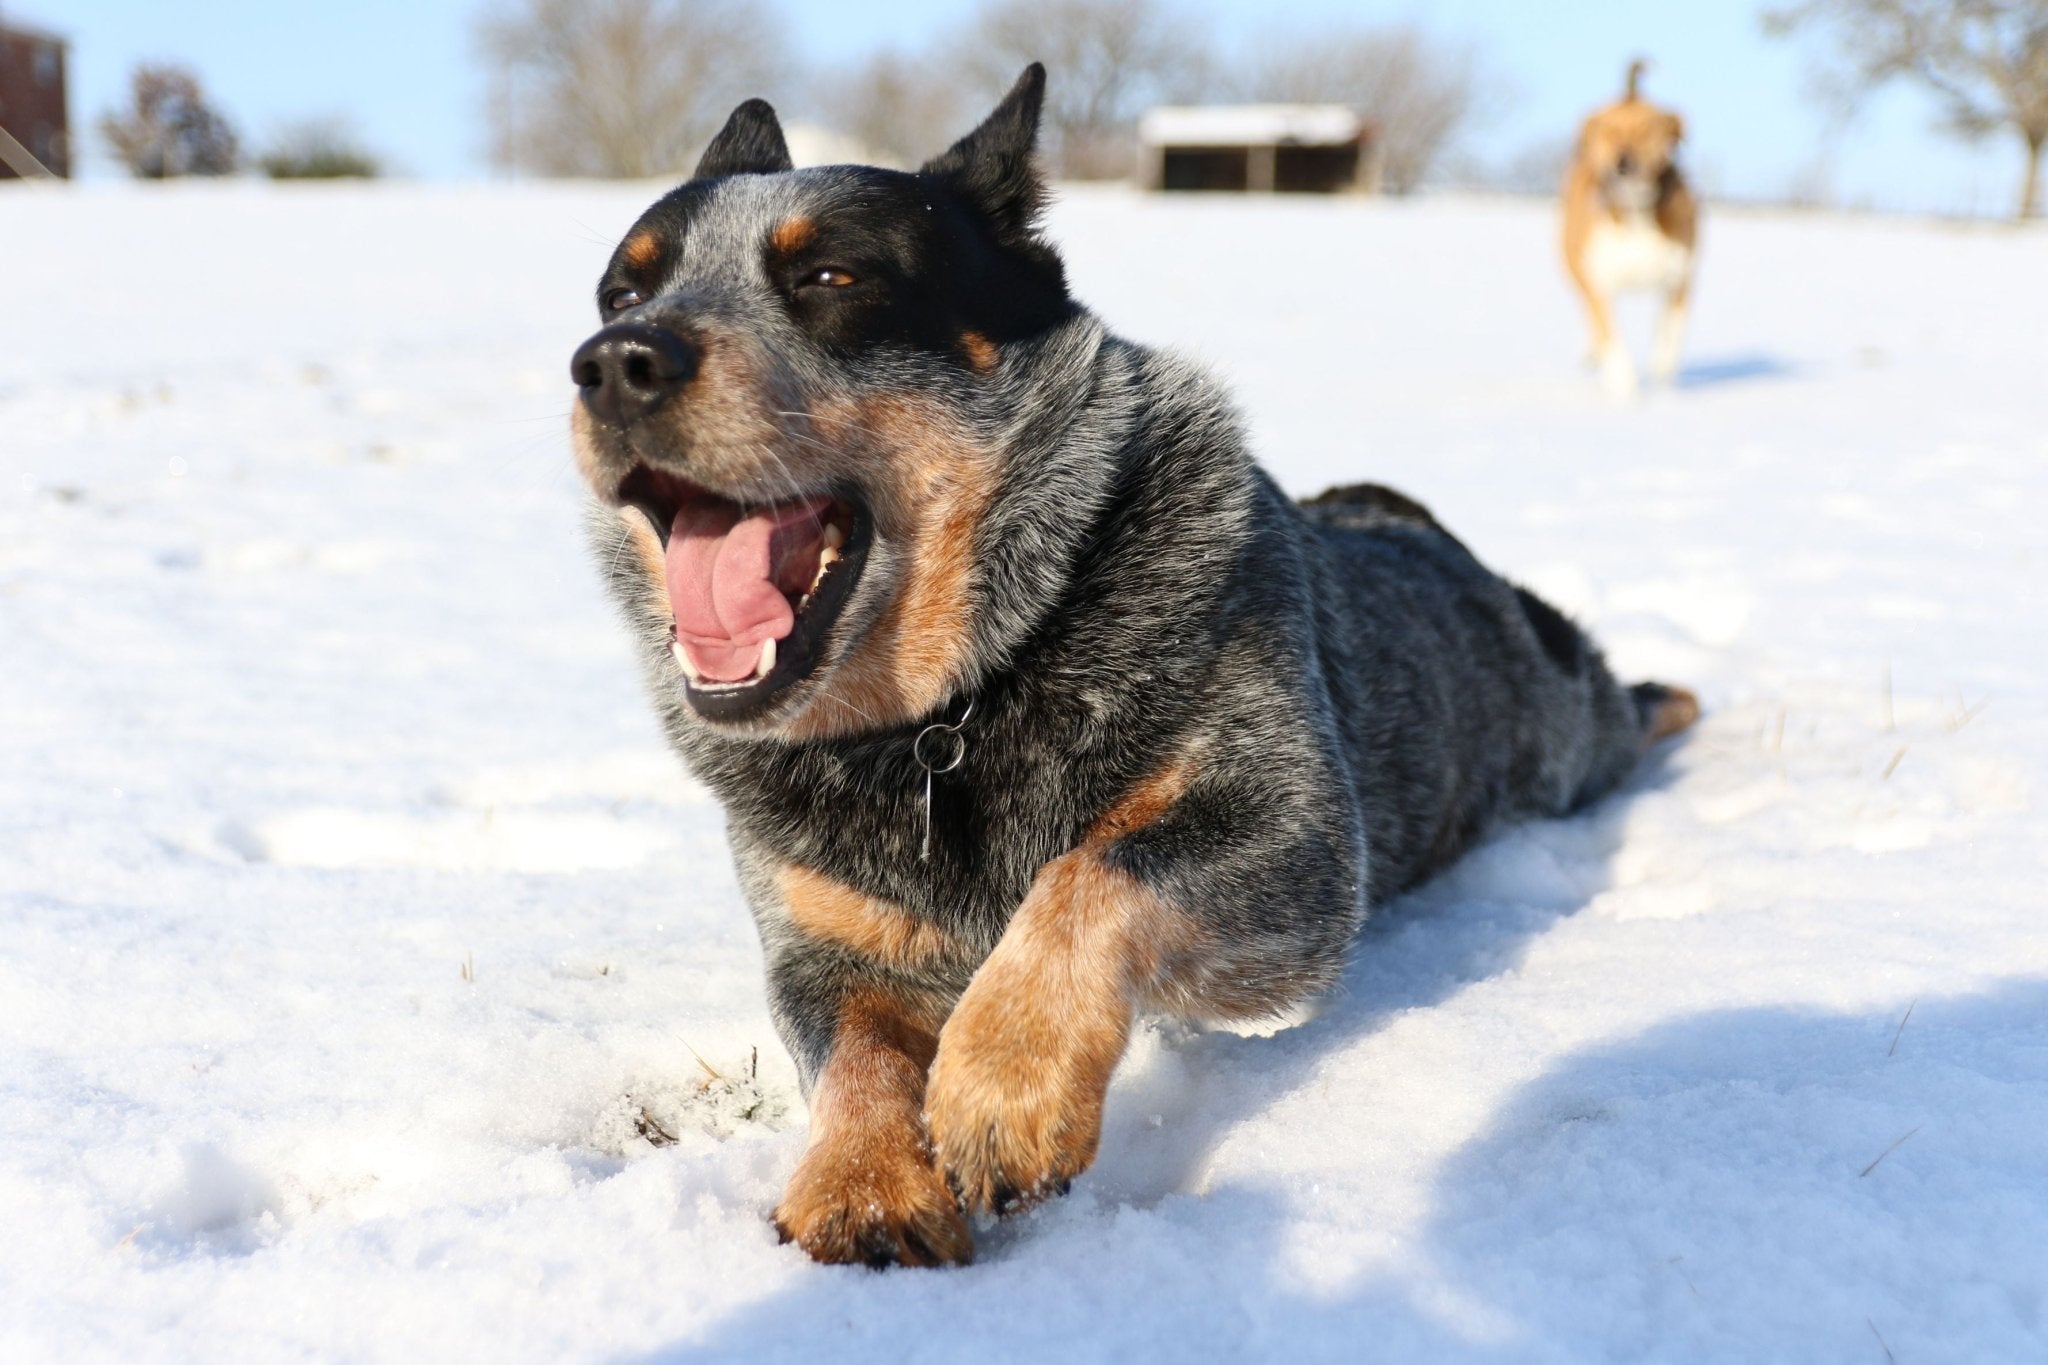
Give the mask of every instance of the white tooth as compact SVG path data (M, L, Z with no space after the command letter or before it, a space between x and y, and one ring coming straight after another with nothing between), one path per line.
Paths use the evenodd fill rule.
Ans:
M845 544L845 533L837 524L827 523L824 528L823 540L828 551L836 551Z
M835 550L828 548L821 553L817 569L810 587L803 596L803 601L807 602L810 596L823 580L831 565L841 557Z
M754 675L756 679L765 678L772 670L776 662L777 642L773 637L764 642L759 662Z
M685 649L678 641L671 641L670 647L672 656L686 676L692 682L700 681L700 674L691 662Z

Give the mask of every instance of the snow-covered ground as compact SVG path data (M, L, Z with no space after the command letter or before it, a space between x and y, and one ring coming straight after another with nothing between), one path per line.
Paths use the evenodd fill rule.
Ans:
M0 1359L13 1360L1335 1359L1932 1361L2048 1358L2048 882L2036 803L2048 780L2048 234L1819 217L1712 216L1688 368L1677 390L1614 406L1575 364L1583 341L1542 206L1495 202L1195 203L1076 192L1053 215L1078 291L1126 334L1203 355L1235 383L1267 459L1294 490L1373 477L1419 496L1490 562L1549 593L1595 628L1622 672L1692 683L1710 708L1702 726L1584 818L1508 833L1368 928L1343 994L1312 1022L1270 1038L1146 1030L1116 1081L1101 1161L1066 1200L982 1236L980 1262L954 1274L825 1270L777 1243L764 1218L802 1145L802 1105L763 1008L758 952L725 857L719 811L664 752L582 547L564 431L567 354L593 324L589 287L649 188L0 191Z

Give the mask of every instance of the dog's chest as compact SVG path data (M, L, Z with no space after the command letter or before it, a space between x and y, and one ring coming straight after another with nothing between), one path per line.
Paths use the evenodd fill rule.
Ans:
M1691 249L1662 232L1653 217L1643 215L1596 222L1587 238L1586 269L1593 282L1605 292L1673 287L1685 279L1691 267Z

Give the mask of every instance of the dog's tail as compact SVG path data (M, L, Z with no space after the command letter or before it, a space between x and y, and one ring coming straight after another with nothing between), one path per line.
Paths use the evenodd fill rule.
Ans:
M1701 709L1697 697L1687 689L1656 682L1640 682L1629 688L1630 698L1634 704L1645 747L1688 728L1698 719Z
M1639 88L1641 77L1649 65L1646 59L1638 57L1632 61L1627 71L1624 100L1631 103L1639 98Z

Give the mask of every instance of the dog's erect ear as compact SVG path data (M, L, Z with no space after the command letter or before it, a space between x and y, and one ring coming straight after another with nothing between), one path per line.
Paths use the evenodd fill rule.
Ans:
M998 106L981 124L923 167L921 173L942 178L994 223L999 239L1012 240L1029 236L1044 201L1044 185L1033 160L1045 89L1045 67L1035 62L1028 66Z
M737 174L763 174L783 172L794 168L775 110L766 102L758 98L748 100L736 108L723 128L708 145L693 174L693 179L706 179Z

